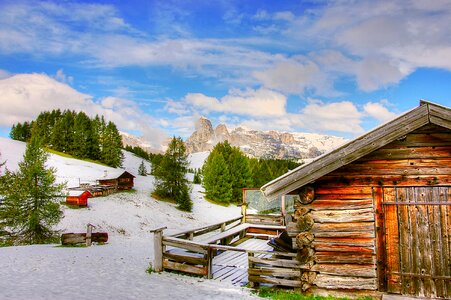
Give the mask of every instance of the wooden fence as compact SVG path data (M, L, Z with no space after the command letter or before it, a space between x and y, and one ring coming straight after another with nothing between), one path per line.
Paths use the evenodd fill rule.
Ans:
M213 259L218 252L229 251L242 252L248 255L248 271L250 284L256 286L261 283L294 287L302 287L301 277L304 267L299 265L295 253L287 253L252 250L231 246L237 241L246 236L252 236L258 238L267 238L279 234L286 227L278 225L272 225L241 223L242 217L208 226L182 232L167 237L162 234L163 227L153 231L155 235L154 245L155 249L155 256L154 267L155 271L171 270L188 274L213 278Z

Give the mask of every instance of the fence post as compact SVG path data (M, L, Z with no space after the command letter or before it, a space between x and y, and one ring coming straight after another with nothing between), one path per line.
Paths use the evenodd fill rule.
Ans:
M208 279L212 279L213 277L213 257L212 252L213 252L211 247L208 247L207 260L208 260L207 265L208 270L207 271L207 277Z
M168 227L163 227L149 231L154 234L154 260L153 267L154 271L159 272L163 271L163 243L162 245L163 230L167 228Z
M249 258L252 257L254 257L254 253L252 252L248 252L248 279L250 288L256 288L257 286L258 285L254 282L250 280L250 276L251 276L249 273L250 270L253 269L254 265Z
M91 246L92 242L92 228L95 227L95 226L91 224L87 224L86 242L86 246Z

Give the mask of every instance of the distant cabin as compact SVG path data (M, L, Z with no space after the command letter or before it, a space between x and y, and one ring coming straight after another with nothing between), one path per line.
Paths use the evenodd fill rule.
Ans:
M134 180L135 176L130 173L126 171L118 170L120 171L105 171L105 173L103 177L98 179L99 185L105 186L109 186L113 187L118 190L129 190L133 188L134 186Z
M380 292L415 296L451 299L451 109L422 100L420 106L326 154L307 164L301 166L264 185L261 189L268 198L286 195L299 195L299 200L294 204L295 213L287 224L288 235L293 238L292 243L297 250L302 283L314 293L331 294L346 291L355 292L360 290L362 296Z
M93 196L90 191L86 190L70 190L68 195L66 197L66 203L68 204L82 206L88 206L88 198Z

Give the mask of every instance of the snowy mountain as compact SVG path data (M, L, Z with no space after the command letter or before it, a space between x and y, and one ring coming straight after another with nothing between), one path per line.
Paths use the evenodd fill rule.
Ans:
M194 133L190 136L186 142L188 152L193 153L211 150L217 143L227 140L234 146L240 147L243 152L252 157L264 158L295 159L306 159L313 158L338 147L344 143L346 139L339 137L310 133L293 133L273 131L263 131L251 130L238 127L230 132L226 126L220 123L214 130L210 120L203 117L197 121Z
M87 223L95 225L94 231L109 232L109 242L102 246L97 245L87 248L62 248L55 245L38 245L0 248L0 281L3 287L0 291L0 299L183 299L187 298L206 299L252 299L248 291L226 283L166 273L149 275L145 272L153 257L153 238L149 231L158 227L167 226L166 233L173 233L189 228L195 228L233 218L240 215L240 208L234 206L226 207L218 206L204 200L201 186L193 185L191 196L193 203L193 213L188 213L177 210L174 204L157 201L150 196L154 181L152 176L139 176L137 169L142 160L129 152L125 152L124 169L135 175L135 193L121 193L89 199L87 208L71 209L63 206L64 217L56 228L64 232L86 232ZM46 165L56 168L56 177L58 182L67 182L70 187L80 182L93 181L103 175L105 170L116 170L101 165L50 154ZM11 170L16 170L25 150L25 143L0 137L0 161L6 161L6 167ZM78 284L67 284L75 279ZM146 167L150 170L148 163Z
M121 131L120 134L122 138L123 145L126 146L136 147L137 146L141 148L150 153L160 153L164 152L162 150L164 145L161 146L159 150L154 147L147 141L144 138L140 137L124 132Z

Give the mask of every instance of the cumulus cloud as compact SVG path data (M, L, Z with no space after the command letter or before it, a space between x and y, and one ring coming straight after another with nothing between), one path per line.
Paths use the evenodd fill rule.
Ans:
M10 127L15 123L20 122L29 121L37 117L40 112L56 109L66 109L78 111L83 111L92 117L97 114L105 116L106 120L111 120L122 130L128 131L132 130L141 132L141 134L151 132L158 133L158 130L154 130L148 126L155 121L152 117L146 114L131 100L114 97L106 97L96 101L92 96L81 93L66 84L60 82L44 74L18 74L2 80L0 80L0 127ZM162 140L163 133L159 131L159 135L155 136L153 140Z
M286 113L285 108L287 99L283 94L267 89L260 89L256 90L252 89L241 90L237 89L229 90L229 94L219 99L214 97L210 97L200 93L190 93L185 96L184 101L190 105L207 113L210 112L224 112L242 115L259 116L282 116Z
M265 87L278 90L283 92L301 94L308 89L313 89L320 92L322 94L332 94L333 88L330 81L325 74L316 63L310 60L299 61L293 59L278 63L263 71L258 71L254 72L254 77L260 81Z
M385 122L390 120L396 117L395 113L389 111L388 109L384 104L384 102L367 102L364 106L363 108L365 113L381 122Z
M74 79L73 76L70 76L66 75L63 71L63 69L58 69L56 73L53 77L57 80L63 83L65 83L72 84Z

